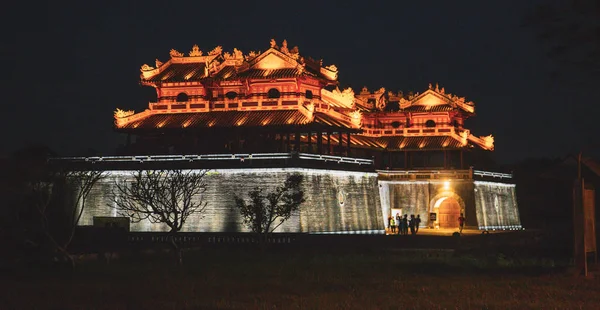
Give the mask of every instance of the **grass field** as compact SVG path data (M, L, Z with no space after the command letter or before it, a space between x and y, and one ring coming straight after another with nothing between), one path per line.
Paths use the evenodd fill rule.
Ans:
M0 305L2 309L162 309L433 309L598 309L600 305L600 280L569 276L552 262L508 262L501 259L485 260L469 257L423 258L408 257L401 252L371 251L360 253L345 251L278 250L265 252L239 249L207 249L186 253L184 267L175 267L171 256L162 255L121 257L107 265L96 260L80 263L75 272L39 271L31 270L7 272L1 279Z

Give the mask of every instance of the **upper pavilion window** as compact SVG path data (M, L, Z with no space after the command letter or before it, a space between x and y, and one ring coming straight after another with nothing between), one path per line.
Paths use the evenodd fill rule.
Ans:
M177 95L176 100L178 102L186 102L190 99L189 98L187 94L182 92Z
M280 93L278 89L273 88L268 91L267 96L269 98L280 98Z
M435 121L431 120L427 120L425 123L425 126L428 127L435 127L436 125Z
M228 99L233 99L237 98L238 94L236 92L232 91L225 93L225 97Z
M313 94L311 90L306 90L305 94L305 98L307 99L311 99L313 98Z

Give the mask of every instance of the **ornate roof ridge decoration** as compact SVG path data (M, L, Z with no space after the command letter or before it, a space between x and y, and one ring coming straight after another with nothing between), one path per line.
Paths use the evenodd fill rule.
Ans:
M321 94L327 101L333 101L337 105L341 106L345 108L354 109L356 100L353 89L350 86L342 91L341 92L338 86L333 91L329 91L325 89L321 89Z
M234 48L233 51L233 53L225 52L223 54L223 58L226 60L237 60L244 61L245 58L242 52L236 48Z
M114 112L114 118L116 119L125 118L135 114L135 111L133 110L127 110L127 111L117 108Z
M472 142L477 145L483 149L493 151L495 147L494 144L494 139L493 135L483 136L477 137L469 133L465 136L467 136L468 140ZM462 135L461 133L461 138L465 138ZM468 133L468 130L464 130L467 131Z
M326 77L331 80L337 80L338 76L338 70L336 66L335 65L331 65L329 66L320 68L320 73Z
M286 55L294 59L294 60L298 60L300 59L299 50L298 46L294 46L293 48L289 49L288 47L288 43L286 39L283 40L282 45L280 48L275 41L276 40L272 38L270 41L270 48L277 50Z
M208 53L208 55L221 55L223 51L222 46L216 46L215 48Z
M199 48L197 44L194 44L191 51L189 52L189 56L191 57L202 56L203 54L203 53Z
M455 108L458 107L465 111L470 113L474 113L474 103L470 101L466 102L464 97L459 97L450 93L446 93L445 88L441 87L436 82L435 89L430 82L428 88L425 92L419 94L418 92L414 94L409 93L408 100L400 99L400 108L404 109L414 105L423 105L421 104L417 104L417 102L423 99L429 94L433 95L443 101ZM435 103L431 105L438 105L442 103Z
M248 62L252 61L253 59L262 54L261 51L255 52L257 51L251 51L247 54L249 55L244 56L244 59Z
M169 53L171 58L180 57L184 57L183 53L180 52L174 49L171 49Z
M446 93L444 86L440 88L438 83L435 84L435 89L433 88L431 83L429 83L429 90L431 90L441 95L443 95L455 102L464 104L470 106L474 106L474 103L471 101L466 101L465 97L461 97L454 95L450 93Z
M154 70L155 68L150 66L147 64L143 64L140 69L141 72L145 72Z
M489 134L491 135L485 136L481 136L480 139L482 139L484 142L484 144L488 149L493 150L494 148L494 139L493 135Z
M303 59L296 59L282 52L277 48L272 47L264 52L256 55L250 59L247 59L247 68L252 68L270 55L273 54L280 58L286 63L287 63L290 68L295 67L303 72L305 64L301 60ZM273 38L271 44L271 45L277 47L277 46ZM260 68L263 69L274 69L272 68Z
M356 126L357 128L361 128L362 126L363 113L361 111L357 110L356 110L350 113L350 115L352 124Z

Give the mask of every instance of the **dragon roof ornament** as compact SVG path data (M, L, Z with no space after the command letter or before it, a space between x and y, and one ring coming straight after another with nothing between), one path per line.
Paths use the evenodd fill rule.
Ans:
M117 119L128 117L135 114L135 112L134 110L130 110L126 111L118 108L114 111L114 118Z
M183 53L180 52L174 49L172 49L171 48L170 53L171 58L178 57L182 57L184 56Z
M142 72L154 70L155 69L147 64L143 64L141 67L141 69L140 69Z
M214 49L209 52L209 55L221 55L223 51L222 46L216 46Z

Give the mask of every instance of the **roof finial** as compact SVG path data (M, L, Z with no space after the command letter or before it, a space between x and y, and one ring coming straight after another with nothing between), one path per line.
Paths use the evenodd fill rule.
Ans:
M276 39L272 39L271 38L270 43L271 48L277 48L277 44L275 40Z
M287 47L287 40L284 39L283 43L282 41L282 46L280 50L282 52L286 54L289 54L289 51Z
M432 89L432 85L433 84L429 83L428 88L431 89Z
M191 57L198 56L202 56L203 53L199 48L197 44L193 45L192 50L189 52L189 56L193 56Z

